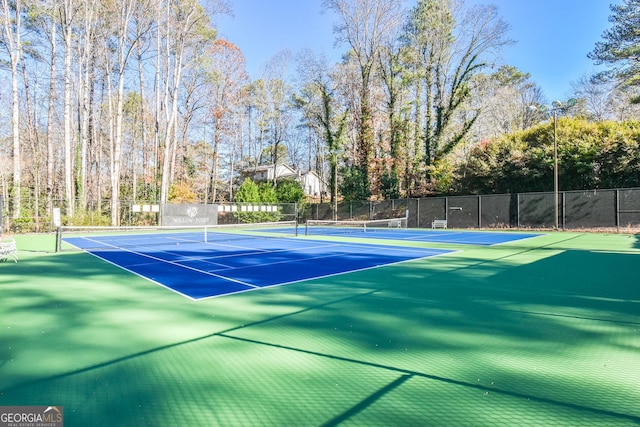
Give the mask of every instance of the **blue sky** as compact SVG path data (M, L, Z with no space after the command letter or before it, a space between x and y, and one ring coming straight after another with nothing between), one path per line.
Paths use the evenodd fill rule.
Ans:
M597 68L586 56L602 38L602 33L609 27L610 3L618 4L621 0L466 0L467 5L480 4L493 4L497 6L500 15L511 27L509 37L517 43L503 49L503 62L531 74L531 79L541 88L549 101L557 99L562 100L570 96L571 84L584 75L592 74ZM325 54L337 63L345 47L334 49L334 35L331 28L336 17L332 13L322 11L322 0L228 0L233 9L234 17L219 17L216 23L221 36L238 45L247 58L247 68L252 78L258 78L265 63L276 54L286 48L294 52L308 48Z

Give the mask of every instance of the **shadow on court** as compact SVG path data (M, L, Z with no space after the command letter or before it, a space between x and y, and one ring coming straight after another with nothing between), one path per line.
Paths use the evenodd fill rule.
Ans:
M635 284L639 254L613 247L585 250L586 242L576 239L561 243L559 236L543 249L534 245L467 250L450 255L194 303L86 254L28 255L17 265L0 265L2 341L0 352L0 405L53 403L65 407L65 425L310 425L575 425L598 426L637 425L640 421L638 406L640 362L638 342L640 291Z

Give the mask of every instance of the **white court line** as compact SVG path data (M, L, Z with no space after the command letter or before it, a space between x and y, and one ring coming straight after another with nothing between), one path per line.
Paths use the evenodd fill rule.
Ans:
M433 239L425 242L443 242L447 243L449 237L459 235L463 235L467 233L463 232L445 232L448 234L444 234L441 232L432 232L428 231L425 235L417 235L412 237L408 237L401 240L414 240L423 239L428 237L430 238L433 236L442 236L444 239Z
M292 259L277 261L269 263L257 263L253 265L231 266L227 267L231 270L240 269L245 269L282 264L295 263L321 259L341 257L350 253L332 253L324 255L307 257L299 259ZM395 263L420 259L440 255L442 250L435 249L436 252L426 255L424 254L425 250L428 251L429 249L405 247L399 247L384 245L370 245L373 249L378 249L382 248L387 249L392 249L398 252L405 252L409 254L417 253L417 255L407 260L392 262L394 263L386 263L381 265L390 265ZM340 247L351 247L362 248L363 245L347 243L337 243L329 245L315 246L295 249L297 250L321 248ZM268 254L283 252L294 252L291 250L282 249L282 250L268 252ZM358 271L356 270L349 270L339 274L354 271Z
M508 233L482 231L474 232L473 231L467 232L463 231L459 232L451 232L447 231L441 235L442 239L431 237L436 236L440 233L438 232L428 232L423 236L417 236L409 237L400 240L410 240L415 241L419 240L425 242L459 244L473 245L480 246L494 246L542 236L545 234L531 235L524 237L518 237L510 240L492 243L492 239L484 240L479 240L492 236L501 236ZM466 235L470 237L462 239L465 241L458 241L448 238L457 235ZM519 235L514 233L513 236L517 236ZM420 240L427 238L429 240Z
M339 247L351 247L362 248L362 244L344 243L330 243L332 244L315 245L289 249L281 249L269 251L238 254L231 254L218 257L214 257L208 258L212 260L224 258L228 258L243 257L249 255L274 254L285 252L293 252L311 249ZM252 268L256 266L261 266L268 265L291 262L295 262L325 258L345 255L343 254L329 254L325 256L307 257L303 259L280 261L272 263L263 263L252 266L232 266L212 261L198 257L185 257L186 260L191 260L213 265L218 265L229 269L248 268ZM371 248L375 248L392 249L397 252L416 253L422 257L425 250L424 248L401 247L375 244L367 246Z
M179 262L190 261L196 261L212 265L218 265L230 269L239 268L233 266L213 261L216 260L249 256L265 254L274 254L282 252L291 252L309 249L324 248L339 246L341 244L332 244L328 245L323 245L307 246L300 248L290 249L262 250L252 248L238 247L244 249L253 249L255 252L248 252L237 254L230 254L218 256L204 257L183 257ZM169 251L162 251L166 253L172 253Z
M180 264L179 262L167 260L143 253L91 239L84 238L91 241L123 251L141 256L159 262L175 266L246 286L250 288L206 297L194 298L171 287L121 265L90 252L94 256L115 266L161 286L175 293L183 296L193 301L198 301L223 296L246 292L253 290L262 289L334 276L376 268L448 254L456 251L446 251L442 253L435 253L389 263L364 267L318 276L309 277L288 282L259 286L208 271ZM255 252L249 255L296 251L308 249L339 247L363 247L359 244L340 242L328 244L319 244L292 249L284 249L273 251L266 250ZM251 268L271 265L292 263L296 262L343 256L345 254L329 254L324 256L308 257L304 259L279 261L271 263L263 263L250 266L234 267L226 267L230 270L242 268ZM377 244L369 246L373 247L393 249L404 252L421 252L425 249L415 248L395 247L391 245L382 245ZM229 256L243 256L247 253ZM238 246L245 249L256 249ZM160 251L167 254L167 251Z
M363 271L400 264L408 262L451 254L460 251L453 250L440 253L422 256L423 257L414 258L380 265L357 268L352 270L336 272L323 275L304 278L286 282L277 283L260 287L259 289L265 289L288 285L313 280L323 279L351 273ZM245 289L247 290L242 290L215 295L195 299L193 298L189 298L195 301L201 301L225 296L253 291L258 289Z
M262 287L253 284L222 275L181 264L179 262L168 260L114 245L90 238L83 238L83 239L116 249L141 256L156 261L180 267L186 269L246 286L257 289ZM252 249L256 251L252 253L237 254L220 257L242 256L260 254L266 254L280 252L292 251L285 249L274 251L262 250L241 246L233 246L233 247L245 249ZM183 294L146 276L137 273L123 266L99 256L89 251L93 255L116 266L161 285L166 288L174 290L175 293ZM307 246L304 248L298 248L295 250L321 248L339 246L341 244L323 245ZM183 257L183 260L189 260L190 259L211 264L217 263L199 260L195 257ZM230 270L240 267L234 267L222 264L218 264ZM165 253L170 253L170 251L159 251ZM212 246L222 246L214 243ZM142 247L150 247L148 246L142 245Z
M267 263L259 263L252 265L246 265L234 267L230 266L228 268L229 270L244 269L249 269L259 267L270 266L280 264L286 264L302 262L327 258L331 258L343 256L345 254L337 254L330 254L319 256L307 257L303 259L294 259L296 260L291 259L278 261Z
M542 233L540 234L533 234L532 232L532 234L526 237L521 237L517 239L501 242L496 243L488 245L489 246L495 246L510 243L517 241L526 240L535 238L543 236L545 236L546 235ZM516 235L518 234L513 234Z
M197 257L183 257L180 262L167 260L129 250L126 251L156 260L206 274L249 286L256 288L261 288L261 287L237 280L211 272L210 270L202 270L180 264L186 260L198 261L205 264L216 265L223 267L227 270L245 269L280 264L294 263L304 261L342 256L345 254L329 254L321 256L307 257L303 259L287 260L278 261L270 263L258 263L254 265L232 266L204 260ZM280 249L282 250L267 251L267 250L241 254L227 255L219 258L240 257L255 255L269 255L281 252L294 252L290 249ZM310 246L303 248L297 248L294 250L323 248L327 248L339 246L348 246L339 244L332 244L328 245ZM164 253L171 253L167 251L160 251Z
M252 284L235 279L224 276L214 273L180 264L174 261L166 260L150 255L142 253L112 245L102 242L96 241L98 242L116 249L127 252L131 253L151 259L157 261L180 267L185 269L197 272L207 275L215 277L237 283L254 288L260 288ZM115 263L111 262L111 263L129 271L131 271ZM104 259L95 254L94 255L100 257L98 258Z
M349 246L358 248L362 248L364 244L368 247L386 250L391 250L401 252L422 252L430 250L440 251L444 249L438 248L428 248L408 246L399 246L391 244L369 243L366 242L360 243L343 242L342 245L345 246Z

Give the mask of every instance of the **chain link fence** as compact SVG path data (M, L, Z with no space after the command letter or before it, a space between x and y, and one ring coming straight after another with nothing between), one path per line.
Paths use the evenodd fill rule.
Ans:
M416 228L430 228L433 220L446 220L449 228L554 229L556 224L555 214L558 215L558 227L567 230L581 230L596 229L634 232L640 228L640 188L625 189L570 191L558 192L558 208L554 209L555 197L554 192L463 196L433 197L417 199L400 199L377 202L348 202L338 204L337 220L358 220L391 218L408 216L408 226ZM334 210L329 203L308 205L304 211L302 219L330 220L334 218Z
M302 211L297 204L276 204L272 207L247 204L225 204L218 208L218 223L247 222L247 218L263 218L282 220L297 220L302 223L307 219L322 220L362 220L407 217L408 228L430 228L433 220L446 220L449 228L538 229L554 229L556 222L556 212L558 228L569 230L594 230L624 232L637 232L640 228L640 188L592 190L558 192L558 208L554 208L555 194L551 192L466 196L455 196L350 202L338 203L336 218L333 206L328 203L307 204ZM53 231L52 212L47 212L22 218L12 218L9 211L10 201L0 198L0 221L3 231L22 232L38 231L42 232ZM144 201L121 201L118 205L119 225L156 225L161 223L160 212L154 207L160 204ZM88 204L88 209L73 214L74 225L109 225L111 221L111 205L109 199ZM63 224L69 224L70 219L66 213L63 201L55 201L53 207L61 207Z
M236 224L261 222L294 221L299 217L297 203L264 203L172 204L134 200L121 200L117 206L118 211L117 226L195 225ZM39 214L24 215L14 219L10 212L10 200L4 200L0 195L0 230L16 233L31 232L53 232L56 228L54 222L54 209L60 213L61 225L90 226L105 226L112 225L112 206L110 200L104 200L89 202L86 209L76 209L71 217L64 201L56 199L50 208L42 207ZM22 204L29 205L29 199L23 199Z

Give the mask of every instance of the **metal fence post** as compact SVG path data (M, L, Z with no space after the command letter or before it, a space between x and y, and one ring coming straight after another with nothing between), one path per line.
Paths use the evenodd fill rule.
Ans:
M449 197L445 197L445 219L448 223L449 219Z
M565 228L566 222L565 223L566 216L565 211L566 213L566 192L561 192L560 196L562 201L561 218L562 219L561 224L562 230L566 229Z
M620 197L618 188L615 191L615 221L617 233L621 232L620 231L620 201L619 197Z
M517 208L516 212L517 220L517 228L520 229L520 195L521 194L517 193Z
M478 228L482 228L482 196L480 195L478 195Z

